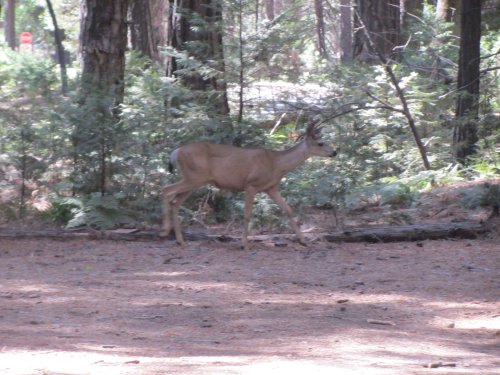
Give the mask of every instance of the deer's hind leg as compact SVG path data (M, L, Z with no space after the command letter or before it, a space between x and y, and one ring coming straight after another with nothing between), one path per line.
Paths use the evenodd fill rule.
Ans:
M191 193L192 187L181 180L182 181L169 185L165 186L162 191L162 197L163 219L162 230L160 233L161 237L168 236L174 227L175 224L178 223L178 219L172 215L177 215L180 204L175 208L179 200L185 201L182 198L185 193ZM172 211L172 205L174 208Z
M256 193L255 189L249 187L245 192L244 220L244 225L242 239L242 246L244 250L248 250L249 246L248 237L249 227L252 215L254 201Z
M178 214L180 207L185 200L190 196L191 192L192 191L189 191L178 194L173 203L172 201L172 214L174 229L175 234L177 243L181 245L185 245L185 241L184 241L182 233L179 219Z

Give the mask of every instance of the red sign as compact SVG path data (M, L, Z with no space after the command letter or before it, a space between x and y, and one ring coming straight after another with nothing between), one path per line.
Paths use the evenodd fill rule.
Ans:
M31 44L32 42L32 34L28 32L22 32L20 36L20 43L23 44Z

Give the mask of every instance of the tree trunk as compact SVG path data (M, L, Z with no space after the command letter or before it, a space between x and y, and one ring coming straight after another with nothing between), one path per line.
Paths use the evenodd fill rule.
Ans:
M352 21L351 0L340 0L340 39L341 61L342 63L346 63L352 60Z
M322 59L328 59L326 48L325 26L323 8L323 0L314 0L314 4L316 19L316 27L317 49L319 54Z
M453 29L453 35L458 36L459 38L461 29L460 24L460 8L461 0L437 0L436 9L436 18L443 21L450 22L454 22L455 26Z
M467 158L475 153L475 146L478 139L477 134L477 123L479 108L479 104L480 56L481 24L481 0L462 0L461 7L462 12L460 16L461 34L457 85L459 92L455 114L456 118L453 136L453 153L455 158L462 163L466 161Z
M415 17L421 18L423 11L423 0L400 0L400 18L401 30L406 40L410 36L410 32L409 28L410 24L417 20Z
M416 145L422 158L423 165L426 170L430 170L430 165L425 148L408 105L404 91L399 82L390 64L388 59L380 50L376 48L374 41L369 31L364 22L364 19L356 12L361 29L364 33L369 51L376 56L383 66L386 73L395 89L397 95L402 105L402 109L400 112L404 114L406 118L414 139ZM375 97L374 99L381 101Z
M119 105L123 102L124 92L125 52L127 45L127 16L128 0L84 0L81 4L81 20L80 40L83 64L81 95L81 106L87 105L92 112L91 116L99 120L96 124L83 120L76 128L73 135L75 170L75 176L90 168L84 164L95 165L92 176L95 186L89 186L86 192L99 190L103 196L106 192L106 182L109 178L109 164L119 131L117 128L119 119Z
M275 7L274 0L264 0L265 6L266 18L270 21L274 20L275 16Z
M440 19L441 20L446 20L448 15L448 0L438 0L436 6L436 18Z
M83 65L83 78L85 82L84 95L98 87L103 88L112 99L113 112L117 110L117 106L123 102L124 90L125 55L127 44L127 10L128 0L83 0L81 9L82 19L80 37Z
M456 11L459 4L458 4L460 0L437 0L436 9L436 18L449 22L453 21L456 17Z
M16 42L15 19L15 6L16 0L6 0L5 5L5 15L4 30L5 40L10 48L14 50L16 47Z
M62 43L62 39L60 29L59 29L56 16L52 6L51 0L46 0L47 6L52 19L53 24L54 28L54 36L56 47L58 62L60 67L61 83L61 90L64 95L67 91L67 75L66 68L65 53L64 48Z
M260 7L259 0L255 0L255 9L254 13L255 23L255 31L258 31L259 27L259 17Z
M245 79L244 75L245 69L244 53L243 24L243 4L242 0L239 1L238 18L238 33L239 49L238 53L239 61L239 80L238 105L238 109L237 122L241 123L243 119L244 105L244 87Z
M416 241L457 238L474 239L489 231L488 227L480 222L472 222L432 224L423 224L404 226L397 226L354 228L342 231L326 233L306 233L305 237L312 240L321 239L330 242L373 242ZM157 232L151 231L144 231L137 229L123 229L104 231L83 231L59 230L9 229L0 229L0 238L19 239L29 238L80 239L121 240L125 241L142 240L162 240ZM186 232L185 237L190 241L196 241L217 240L221 242L238 241L241 239L225 235L209 235L202 233L194 233ZM263 235L249 236L249 240L275 243L277 245L285 244L283 240L294 240L296 235L288 234L273 234L271 235Z
M129 10L130 18L130 36L132 48L147 57L163 66L166 62L159 50L159 46L164 46L166 43L166 27L165 20L167 0L130 0Z
M165 56L161 52L161 48L167 46L167 26L168 4L168 0L149 0L149 4L151 19L152 36L151 37L153 46L156 53L152 58L159 63L162 67L166 68L166 60Z
M370 48L364 32L361 28L360 16L363 21L369 33L370 33L376 50L389 59L395 59L398 54L394 51L394 47L399 45L400 39L400 23L399 0L356 0L356 10L354 18L354 27L358 30L354 35L354 40L353 53L356 60L366 63L377 63L378 57L370 52Z
M218 115L229 115L229 108L227 98L227 85L224 78L225 71L222 36L222 6L218 0L170 0L170 5L168 19L167 44L175 49L185 52L191 57L213 69L217 74L208 78L203 76L198 71L192 71L182 76L182 80L191 90L205 93L205 95L212 94L210 100L212 107ZM176 57L169 57L167 64L167 76L173 76L179 68Z

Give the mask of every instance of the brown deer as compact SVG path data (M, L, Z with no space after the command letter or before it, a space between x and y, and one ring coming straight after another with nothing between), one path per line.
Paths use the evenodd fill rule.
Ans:
M285 211L299 242L305 244L304 238L293 216L293 211L280 194L279 185L283 176L301 165L311 156L334 157L337 152L320 138L320 129L314 123L310 123L307 128L306 133L296 145L288 149L281 151L253 148L241 148L225 145L198 142L185 145L174 150L171 155L171 165L177 167L182 175L182 179L174 184L168 185L163 188L163 229L160 235L165 237L174 229L176 240L181 245L185 244L181 230L178 214L181 204L188 198L192 191L206 184L211 184L221 189L233 191L241 191L245 192L244 226L242 240L242 245L245 250L249 249L248 237L248 229L252 213L252 209L255 195L260 192L267 193L281 209Z

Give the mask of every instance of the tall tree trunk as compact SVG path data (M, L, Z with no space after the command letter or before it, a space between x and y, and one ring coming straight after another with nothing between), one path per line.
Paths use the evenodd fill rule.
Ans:
M314 4L316 19L316 27L317 49L319 54L322 59L328 59L326 48L325 25L324 19L323 4L323 0L314 0Z
M461 162L465 162L467 158L475 153L475 147L477 140L477 122L479 106L480 56L481 24L481 0L461 0L461 13L460 18L461 32L458 75L457 84L460 92L457 99L456 114L456 118L453 136L453 153L456 159Z
M423 4L424 6L423 0L400 0L400 19L401 29L405 34L405 39L410 34L409 30L409 26L415 19L415 17L422 18L423 8Z
M6 0L5 5L5 15L4 30L5 40L10 48L14 50L16 47L16 42L15 19L15 6L16 0Z
M130 28L130 37L132 48L153 60L154 55L156 54L155 47L152 40L152 28L151 21L150 0L130 0L129 12L130 14L130 20L129 24Z
M275 16L275 7L274 0L264 0L265 4L265 6L266 18L271 21L274 20Z
M340 38L341 60L342 63L346 63L352 60L352 21L351 0L340 0Z
M400 15L399 8L400 0L356 0L356 11L354 21L354 26L357 31L354 36L354 58L359 61L367 63L374 63L378 61L378 57L370 53L370 48L364 32L360 27L361 23L358 16L361 17L371 37L377 52L390 59L396 59L397 55L393 48L399 45L400 39Z
M243 4L242 0L239 0L238 19L238 31L239 49L238 53L239 61L239 77L238 108L238 112L237 119L238 123L241 123L243 119L244 105L244 77L245 67L244 54L243 25Z
M460 0L437 0L436 9L436 18L450 22L455 19L459 20L459 16L456 12L459 6Z
M222 7L219 0L170 0L168 20L167 42L169 46L186 53L200 62L207 65L219 74L207 78L195 71L182 75L183 81L191 90L208 93L212 93L212 105L216 113L220 115L229 115L229 108L227 98L227 86L224 77L225 71L222 36ZM171 56L167 64L167 76L173 76L179 68L177 59Z
M84 121L78 125L73 134L75 172L76 176L88 167L81 165L87 162L96 165L92 179L96 185L87 187L91 191L99 190L103 196L107 190L106 182L109 178L110 168L110 162L118 134L119 106L123 101L124 92L125 52L127 45L127 16L128 0L83 0L81 4L81 16L80 41L83 64L81 99L81 106L87 105L92 112L91 116L98 119L98 123L91 123Z
M162 65L165 63L164 59L161 55L158 47L166 44L166 27L164 17L166 14L166 0L130 0L129 10L130 16L130 36L132 48L137 51Z
M150 2L151 28L152 26L152 43L155 48L156 54L153 58L165 68L166 64L166 60L165 56L161 52L161 48L167 46L167 26L168 4L168 0L149 0Z
M448 16L449 5L448 4L449 1L447 0L437 0L436 9L436 18L443 20L447 20Z
M62 42L61 32L58 26L57 20L52 4L51 0L46 0L47 6L53 23L54 29L54 36L57 54L58 62L60 67L61 83L61 90L64 95L67 91L67 75L66 68L65 53L64 48Z
M400 0L400 16L401 38L401 44L402 44L411 49L414 50L419 47L413 42L411 26L412 25L421 21L417 20L422 17L423 11L423 0Z
M460 8L461 0L437 0L436 7L436 18L448 22L454 22L455 27L453 29L453 34L459 37L461 29L460 24Z
M259 27L259 18L260 6L259 1L261 0L255 0L255 9L254 13L255 23L255 31L258 31Z
M124 90L125 52L127 45L127 12L128 0L83 0L82 5L82 19L80 37L83 65L83 77L86 83L85 87L86 93L91 93L93 88L102 87L112 99L114 112L118 105L123 102Z

